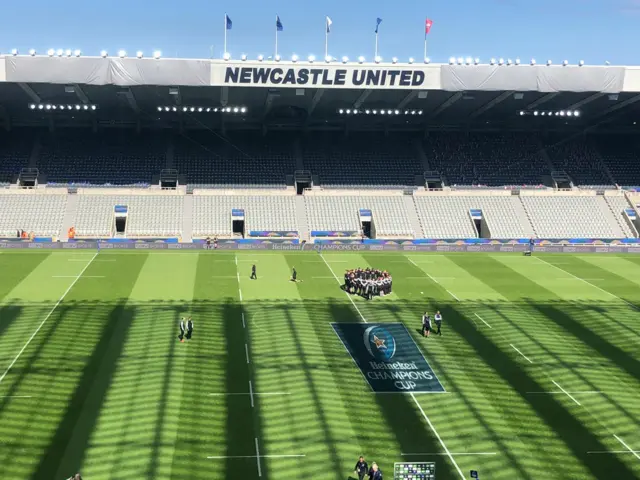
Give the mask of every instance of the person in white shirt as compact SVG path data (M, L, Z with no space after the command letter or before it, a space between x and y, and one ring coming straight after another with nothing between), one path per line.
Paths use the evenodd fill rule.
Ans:
M442 317L441 313L438 311L437 311L434 317L435 322L437 329L436 334L441 336L442 335L441 331Z

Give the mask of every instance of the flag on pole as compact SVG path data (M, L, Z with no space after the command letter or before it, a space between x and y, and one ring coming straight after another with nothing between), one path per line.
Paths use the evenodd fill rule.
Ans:
M279 17L280 16L276 16L276 30L279 31L283 31L283 25Z
M326 32L327 34L331 32L331 27L333 22L332 21L330 17L326 16Z
M232 21L229 16L225 14L226 31L227 30L231 30L232 28Z
M429 34L433 24L433 22L432 20L427 18L425 22L425 35Z
M378 34L379 26L382 22L382 20L381 18L377 18L376 20L376 24L375 33Z

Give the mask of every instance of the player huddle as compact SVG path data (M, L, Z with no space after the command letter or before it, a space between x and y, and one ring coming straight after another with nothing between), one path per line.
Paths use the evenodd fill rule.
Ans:
M381 296L388 295L392 290L392 277L387 271L369 268L364 269L359 268L355 269L346 270L344 277L344 290L348 293L360 295L371 300L374 296Z

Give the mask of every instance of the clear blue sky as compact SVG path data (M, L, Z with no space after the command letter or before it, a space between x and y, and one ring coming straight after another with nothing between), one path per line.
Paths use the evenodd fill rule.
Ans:
M550 58L557 64L566 59L573 63L583 58L587 63L639 64L638 47L640 36L640 0L439 0L435 1L327 0L316 2L306 0L238 0L231 2L211 0L57 0L31 0L27 2L3 1L3 20L0 35L0 50L5 53L16 47L24 54L30 48L36 48L40 54L50 48L81 49L85 55L98 55L102 48L113 54L122 47L131 55L140 48L148 55L155 49L161 49L164 56L209 58L212 44L214 55L219 58L223 52L223 25L225 11L234 22L228 37L228 50L237 58L242 52L252 56L274 54L275 16L280 15L284 28L279 37L279 52L282 56L315 54L319 58L324 55L324 17L328 14L334 22L329 39L329 53L337 57L346 55L353 59L362 54L369 60L373 59L375 18L382 17L379 52L386 59L396 56L404 60L411 56L422 58L425 17L435 21L429 38L428 55L435 61L447 61L450 56L473 56L487 62L491 57L520 58L525 61L533 57L540 62Z

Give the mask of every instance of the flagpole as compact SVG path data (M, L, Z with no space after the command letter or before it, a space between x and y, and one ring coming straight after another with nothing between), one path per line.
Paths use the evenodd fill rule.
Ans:
M277 21L276 24L275 41L275 53L274 60L278 55L278 30Z
M425 30L424 45L424 56L423 60L426 60L427 56L427 35Z
M325 21L325 59L328 55L328 33L329 35L328 28L328 24L326 19Z
M375 52L374 61L378 56L378 33L376 28L375 39Z
M224 20L224 50L223 55L227 53L227 16L225 13Z

